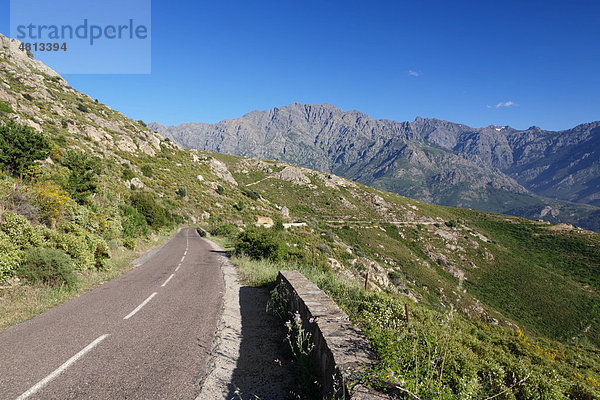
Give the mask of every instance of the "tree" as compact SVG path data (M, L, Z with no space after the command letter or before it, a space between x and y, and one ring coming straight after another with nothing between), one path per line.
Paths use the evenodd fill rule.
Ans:
M130 201L131 205L140 213L145 217L146 221L152 228L157 229L167 225L170 225L172 220L172 215L155 200L155 195L149 192L136 192L131 194Z
M9 169L11 173L17 175L22 178L23 171L27 168L35 164L36 161L44 159L50 154L50 144L48 138L41 132L37 132L31 127L10 121L7 124L0 126L0 163Z
M84 153L73 150L69 150L61 160L61 164L65 166L71 170L67 182L67 190L73 199L82 204L86 202L90 194L95 193L98 186L97 176L101 170L101 163L99 157L91 157Z

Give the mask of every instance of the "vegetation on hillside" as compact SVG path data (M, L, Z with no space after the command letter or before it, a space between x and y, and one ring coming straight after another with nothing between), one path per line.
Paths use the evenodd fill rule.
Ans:
M529 336L519 329L512 329L469 318L453 309L442 311L425 305L417 304L398 294L365 290L356 281L341 277L330 270L315 267L311 264L291 262L280 263L244 256L235 256L233 260L247 284L273 287L278 271L282 269L299 270L332 297L348 314L353 322L360 326L378 358L378 363L374 368L362 371L358 379L365 384L387 393L410 399L491 399L600 399L600 365L597 360L600 352L597 348L579 345L569 345L541 337ZM409 303L409 321L407 322L404 306ZM240 247L237 241L234 249L239 252Z
M119 200L111 193L104 193L99 197L99 175L103 167L103 160L72 149L64 150L46 136L22 125L10 123L0 127L0 142L5 144L1 149L0 166L5 172L0 180L2 213L0 219L0 282L7 282L16 277L32 283L40 282L52 285L76 286L77 274L90 270L101 270L107 267L107 262L111 255L110 247L117 248L130 238L138 239L149 233L151 229L172 228L176 222L183 222L181 217L168 210L149 192L135 191ZM128 247L136 247L129 240ZM13 148L7 143L18 143Z

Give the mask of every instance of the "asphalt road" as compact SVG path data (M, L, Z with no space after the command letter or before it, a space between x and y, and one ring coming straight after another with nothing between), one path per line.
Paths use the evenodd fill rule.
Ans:
M200 380L205 374L208 355L218 322L224 288L219 256L192 228L181 230L149 260L142 265L86 294L0 333L0 399L193 399L198 392Z

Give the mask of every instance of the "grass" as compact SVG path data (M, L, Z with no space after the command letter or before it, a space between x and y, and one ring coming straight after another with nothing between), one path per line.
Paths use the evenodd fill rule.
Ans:
M0 113L4 113L8 114L10 113L14 113L14 112L7 102L3 101L0 100Z
M380 361L376 368L362 373L363 382L380 390L398 395L412 393L414 398L464 399L471 398L530 399L600 399L600 351L592 347L564 345L556 341L526 335L520 330L507 328L469 319L455 312L443 312L415 303L401 296L388 293L364 291L356 282L343 279L329 272L308 266L290 263L277 264L267 261L235 256L231 258L245 284L273 288L279 269L297 269L332 297L337 303L363 331ZM408 302L410 312L410 324L405 321L404 306Z
M87 270L82 273L77 288L69 289L65 286L52 287L45 285L17 285L0 287L0 331L36 316L67 301L84 294L94 289L105 282L109 281L129 271L134 268L132 261L152 248L163 243L172 236L175 231L163 232L153 241L141 241L135 251L128 250L122 247L113 252L113 256L109 262L110 268L103 271L93 271Z

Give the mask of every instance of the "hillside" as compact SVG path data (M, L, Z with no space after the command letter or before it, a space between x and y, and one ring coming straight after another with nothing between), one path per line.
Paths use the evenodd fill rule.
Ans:
M569 223L595 230L600 230L599 173L600 158L596 149L600 134L600 122L581 125L568 131L551 132L535 127L520 131L507 127L492 126L478 129L446 121L418 118L411 122L398 122L387 120L375 120L357 111L343 111L331 105L307 105L294 103L288 106L265 111L254 111L236 119L222 121L216 124L191 123L167 127L157 123L149 124L152 129L186 147L243 156L278 160L342 176L374 187L437 204L503 213L558 223Z
M240 231L253 232L256 225L282 242L281 260L295 266L323 272L350 282L363 282L368 272L370 293L384 293L399 302L418 304L434 325L457 309L466 320L464 330L476 334L480 326L500 332L524 332L568 349L560 361L562 380L570 385L579 384L567 376L573 371L598 380L599 365L593 361L600 343L600 235L568 225L556 225L497 214L434 205L374 188L333 175L285 163L184 149L146 127L143 122L130 119L70 87L60 76L18 50L18 42L0 36L0 126L11 126L10 121L24 124L48 137L49 152L19 179L19 173L4 166L5 173L0 176L0 278L6 286L0 295L9 299L11 291L28 284L19 269L37 248L58 250L76 265L75 275L84 275L109 266L111 253L182 224L200 225L212 233L235 239ZM468 177L480 174L489 179L484 186L527 197L529 192L513 180L497 172L490 177L486 171L426 143L404 153L418 158L439 156L435 164L461 162ZM84 169L86 186L76 179L80 165L70 159L94 161ZM285 147L285 153L313 154L298 147ZM273 131L271 146L287 145ZM491 351L503 351L508 345L493 341ZM335 164L339 168L352 161L341 158ZM375 123L357 114L365 127ZM58 199L50 209L44 199ZM461 178L458 172L440 179ZM540 376L553 369L544 365ZM379 140L374 133L363 140ZM471 186L465 193L477 193Z

